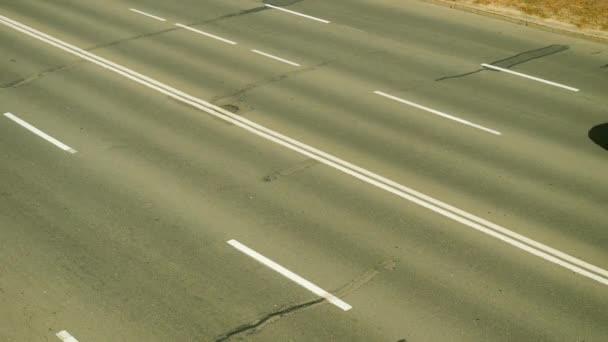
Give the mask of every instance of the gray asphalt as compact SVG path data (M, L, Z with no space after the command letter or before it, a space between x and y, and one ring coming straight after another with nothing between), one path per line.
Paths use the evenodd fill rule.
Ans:
M6 26L0 25L0 114L10 112L78 151L66 153L5 117L0 118L0 341L55 341L57 331L66 330L81 341L608 341L608 286L552 263L265 139ZM608 123L608 45L561 36L413 0L285 1L268 2L330 21L330 25L263 7L262 1L244 0L181 1L16 1L0 0L0 14L229 110L248 119L601 268L608 269L608 148L601 146L608 133L592 129ZM346 313L225 243L232 238L239 241L353 305ZM501 132L500 137L373 94L376 89ZM581 89L573 92L512 75L482 69L484 62ZM173 26L180 22L239 43L231 45ZM300 64L298 68L251 52L254 48ZM128 10L134 8L168 19L164 23Z

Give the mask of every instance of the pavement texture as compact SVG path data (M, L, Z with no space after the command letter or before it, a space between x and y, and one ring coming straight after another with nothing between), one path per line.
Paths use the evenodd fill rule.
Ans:
M608 286L532 254L271 141L0 23L0 114L9 112L78 151L68 154L4 116L0 118L0 341L60 341L54 334L65 329L79 341L608 341ZM0 15L23 24L223 108L228 111L598 267L608 268L608 45L545 32L421 2L388 0L286 1L224 0L170 2L153 0L87 2L75 0L37 1L0 1ZM233 238L352 305L348 312L337 307L227 244ZM496 135L378 95L377 90L500 132ZM484 63L581 89L575 92L480 66ZM276 5L331 22L327 24L265 6ZM233 45L177 26L176 22L237 43ZM257 50L300 65L294 66L251 51ZM129 10L135 9L166 19L161 21Z

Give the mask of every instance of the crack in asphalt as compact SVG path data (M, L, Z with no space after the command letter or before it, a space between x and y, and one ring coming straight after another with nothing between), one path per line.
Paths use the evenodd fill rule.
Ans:
M265 176L263 179L264 182L272 182L286 176L303 171L319 163L316 159L309 158L292 166L286 169L281 170Z
M565 45L560 45L554 44L542 48L526 51L507 58L492 62L488 64L507 69L517 65L537 59L546 57L569 49L569 47ZM490 69L481 68L474 71L462 74L442 77L435 80L436 81L442 81L448 79L464 77L473 74ZM489 70L492 71L497 72L496 70Z
M75 61L74 63L60 66L56 66L42 71L32 75L25 78L21 78L1 86L0 85L0 90L4 90L13 89L35 81L53 73L69 69L73 67L78 63L82 63L82 61Z
M442 77L435 80L436 81L442 81L448 79L464 77L473 74L486 70L485 68L483 68L470 72L468 72L463 74L448 76Z
M308 67L307 67L294 70L268 78L263 80L250 83L239 89L238 89L231 93L223 95L216 96L212 98L209 102L214 103L226 99L235 97L259 87L265 86L270 84L284 80L288 78L293 75L316 70L332 62L333 61L327 61Z
M221 342L229 339L236 335L244 334L252 334L261 331L263 327L281 318L297 311L327 302L325 298L318 298L318 299L295 305L272 312L253 322L242 325L226 333L215 339L215 342ZM383 271L393 271L396 267L397 262L396 259L389 259L379 264L355 278L335 291L334 292L336 297L343 297L357 290L366 284L370 282Z
M336 297L344 297L353 292L359 289L365 285L370 282L381 273L385 271L392 271L396 268L397 262L395 259L390 259L381 263L370 269L333 292Z
M246 333L257 328L280 318L296 311L310 307L321 303L325 301L325 298L320 298L318 299L299 304L294 305L287 308L272 312L257 320L255 322L243 325L235 329L230 331L223 335L215 339L215 342L220 342L225 341L236 335Z
M159 31L151 32L135 36L120 39L106 43L100 44L87 48L83 49L90 52L95 50L109 47L118 45L127 42L146 38L151 37L169 32L182 29L178 27L171 27L173 28L164 29Z
M122 43L151 37L159 35L177 30L183 29L179 27L173 27L165 29L125 38L106 43L101 44L90 47L84 50L91 51L117 45ZM258 6L258 7L231 13L220 16L215 18L209 19L203 21L186 24L184 25L192 27L204 25L216 22L227 19L254 13L269 9L268 7L264 6Z
M253 8L236 12L230 13L214 18L198 22L193 22L185 25L189 26L198 26L216 22L231 18L242 16L263 11L265 10L269 10L269 8L265 6L259 6Z
M208 101L216 105L220 101L238 96L257 88L281 81L293 76L303 73L314 71L333 63L335 63L343 59L350 58L355 58L363 55L375 53L382 50L373 49L375 50L366 51L349 55L342 58L336 58L329 60L307 67L301 68L284 73L262 80L250 83L228 94L215 96Z

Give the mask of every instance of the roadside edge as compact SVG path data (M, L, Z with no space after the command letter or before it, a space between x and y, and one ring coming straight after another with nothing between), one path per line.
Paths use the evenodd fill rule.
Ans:
M587 40L604 43L608 43L608 34L606 37L592 34L587 32L572 30L547 23L520 18L501 13L499 13L473 6L457 3L447 0L417 0L424 2L454 9L466 12L480 15L520 25L530 27L541 30Z

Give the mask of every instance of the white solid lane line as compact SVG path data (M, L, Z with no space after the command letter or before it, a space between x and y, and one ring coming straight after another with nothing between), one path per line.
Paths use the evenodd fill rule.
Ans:
M536 256L608 286L608 271L491 222L412 189L360 167L272 130L163 83L100 57L92 53L76 47L4 16L0 15L0 23L41 41L45 42L69 53L82 58L177 100L197 108L213 116L228 122L261 137L321 162L353 177L391 193L483 233L493 237Z
M40 130L21 119L12 114L7 112L8 113L4 113L4 116L12 120L28 130L49 142L63 150L72 153L76 153L77 151L66 145L54 138L41 131Z
M312 292L318 296L323 298L345 311L351 310L352 306L314 284L273 261L237 241L233 239L226 242L242 252L275 271Z
M253 49L252 52L268 57L281 62L289 64L295 66L299 67L300 65L298 64L285 59L281 58L275 56L258 50Z
M130 11L146 16L157 20L165 22L166 20L166 19L150 14L136 9L130 8L129 9Z
M290 10L280 7L267 4L265 4L265 6L271 8L286 12L292 14L296 15L310 19L327 24L331 22L330 21L318 18L304 14Z
M397 101L401 103L409 105L448 119L479 129L496 135L501 135L501 133L495 130L490 129L463 119L431 109L427 107L405 100L389 94L379 91L374 91L375 94Z
M79 341L66 331L64 329L56 334L57 337L64 342L77 342Z
M179 23L177 23L174 25L191 31L211 38L227 43L232 45L236 45L237 43L221 37L190 27Z
M579 90L579 89L568 86L554 82L535 77L521 73L517 72L511 70L498 67L488 64L480 64L484 67L495 70L504 72L522 77L540 82L547 84L565 89L576 92L580 91Z

